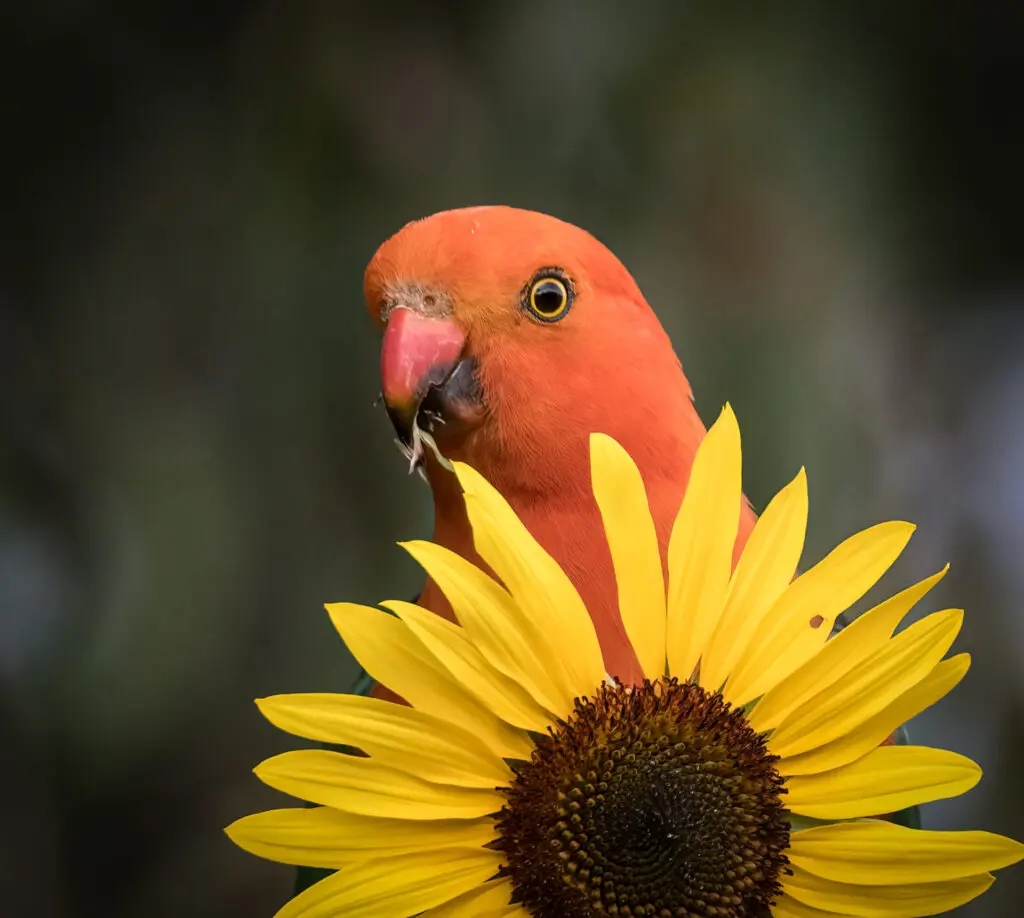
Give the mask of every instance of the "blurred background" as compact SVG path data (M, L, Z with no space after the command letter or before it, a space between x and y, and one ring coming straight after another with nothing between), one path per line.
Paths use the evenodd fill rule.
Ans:
M251 776L253 764L296 743L261 720L251 699L282 691L346 690L355 671L321 604L412 596L421 576L393 541L430 534L428 489L406 473L377 394L378 343L361 301L361 271L378 244L412 218L460 205L502 202L546 211L588 228L625 261L673 337L706 422L730 398L743 425L747 491L759 507L804 464L812 487L808 564L855 529L889 517L916 520L919 533L880 591L893 591L954 562L924 610L963 605L970 611L957 648L974 654L973 672L950 698L912 723L912 738L969 753L986 768L986 781L965 797L924 810L929 828L983 828L1024 836L1024 795L1018 778L1024 747L1024 424L1024 123L1020 111L1024 5L956 1L943 4L600 2L493 3L191 2L142 4L39 0L2 11L4 81L0 261L0 915L267 917L290 895L294 872L235 850L220 830L238 816L286 802ZM1024 871L1008 871L962 916L1018 916Z

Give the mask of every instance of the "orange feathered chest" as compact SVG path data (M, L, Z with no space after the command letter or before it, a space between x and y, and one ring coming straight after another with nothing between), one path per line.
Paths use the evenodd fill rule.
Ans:
M571 579L586 604L598 633L608 671L622 681L639 681L641 675L619 616L617 591L610 553L605 538L599 510L589 490L572 489L553 497L534 492L520 493L506 490L505 495L515 512L542 546L551 554ZM433 469L431 474L435 496L435 518L434 541L487 568L473 548L472 536L454 479L441 469ZM671 529L685 490L690 466L686 463L683 476L647 482L648 495L659 537L664 565ZM452 618L452 612L445 598L432 582L427 581L420 598L421 604L446 618ZM735 547L737 558L754 524L755 514L745 504Z

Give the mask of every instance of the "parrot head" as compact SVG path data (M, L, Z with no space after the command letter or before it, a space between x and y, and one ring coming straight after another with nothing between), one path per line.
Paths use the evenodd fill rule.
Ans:
M405 453L431 483L435 510L434 541L478 562L456 477L445 467L448 459L471 464L503 494L524 524L574 581L594 620L609 672L626 679L639 672L619 616L614 571L590 485L589 442L594 431L613 436L630 454L642 472L663 552L705 429L692 404L690 388L668 337L628 271L608 249L582 229L540 213L497 206L451 210L408 224L379 248L365 272L364 291L369 311L382 333L381 386L383 399ZM450 606L429 579L419 599L424 606L450 618ZM745 537L754 518L749 510L740 534Z
M590 432L601 431L618 439L651 474L659 463L671 463L679 430L694 427L689 387L666 334L627 270L609 250L583 230L541 213L496 206L447 211L409 224L381 246L365 271L364 291L369 311L383 334L381 377L383 399L399 438L414 466L424 465L432 485L441 473L425 444L435 445L442 456L469 462L505 492L547 493L580 484L588 490L587 447Z

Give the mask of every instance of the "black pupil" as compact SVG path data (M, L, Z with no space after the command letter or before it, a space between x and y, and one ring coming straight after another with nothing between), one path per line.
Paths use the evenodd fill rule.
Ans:
M561 285L552 281L546 281L537 285L534 291L534 305L538 312L545 314L552 314L558 312L563 306L565 302L565 291Z

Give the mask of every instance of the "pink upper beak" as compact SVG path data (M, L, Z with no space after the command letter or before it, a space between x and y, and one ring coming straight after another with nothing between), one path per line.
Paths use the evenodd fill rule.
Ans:
M391 311L387 321L381 352L381 381L383 397L389 414L400 436L408 443L421 402L431 386L441 385L453 370L464 350L466 335L450 318L427 317L401 305Z

